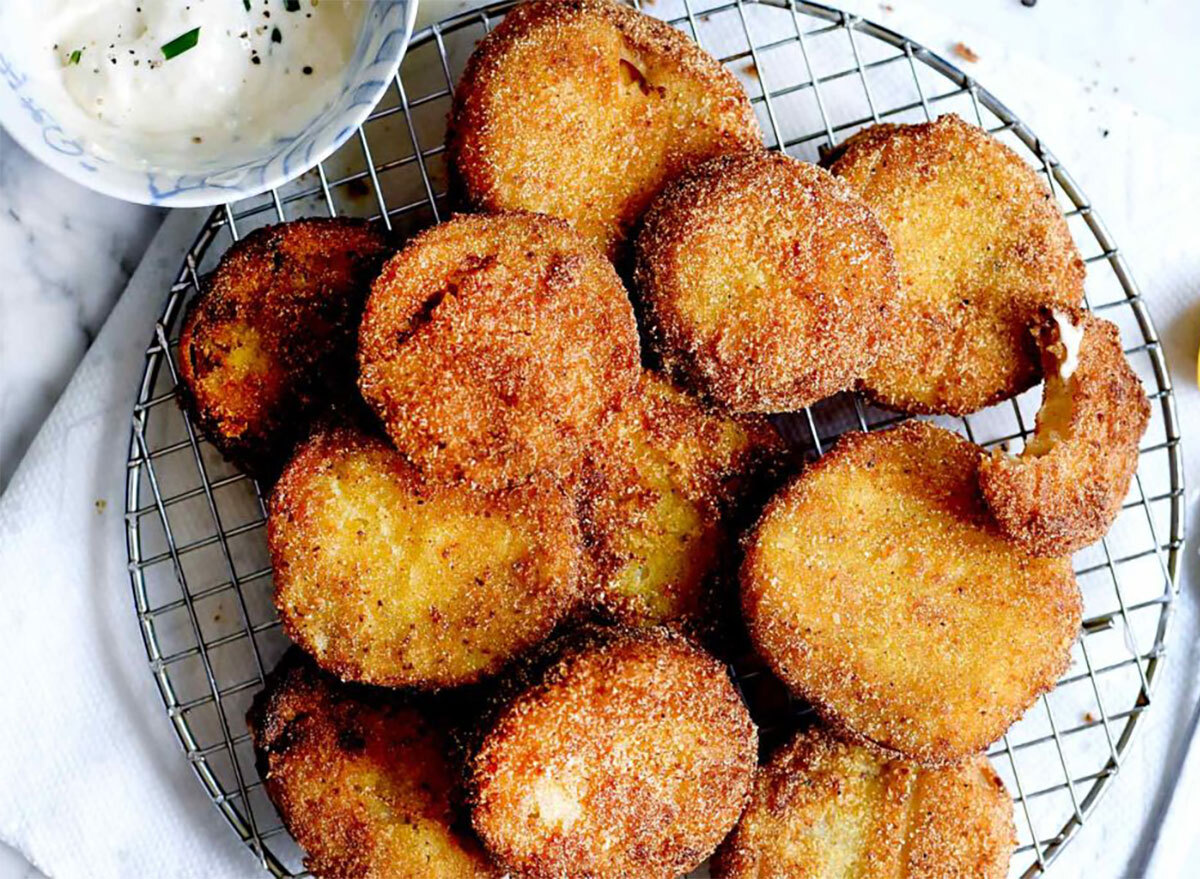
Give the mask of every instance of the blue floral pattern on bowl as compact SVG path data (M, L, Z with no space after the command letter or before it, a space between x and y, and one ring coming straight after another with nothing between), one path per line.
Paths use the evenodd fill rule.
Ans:
M343 72L344 86L337 99L301 131L264 146L259 156L235 165L214 164L185 173L160 171L123 165L94 154L87 142L64 128L38 96L43 85L23 71L13 57L0 46L0 122L19 144L40 160L84 186L124 200L169 207L210 206L260 193L297 177L327 157L355 132L392 82L412 34L418 0L371 0L352 60Z

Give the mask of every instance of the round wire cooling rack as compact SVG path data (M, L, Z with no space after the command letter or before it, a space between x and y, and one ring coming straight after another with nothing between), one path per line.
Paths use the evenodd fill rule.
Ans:
M1088 263L1087 305L1120 327L1128 356L1146 386L1153 413L1129 496L1108 537L1075 557L1075 571L1085 598L1085 620L1066 675L988 753L1014 797L1019 839L1010 875L1030 877L1041 874L1093 812L1115 773L1160 674L1183 540L1183 481L1179 431L1168 372L1156 331L1126 262L1080 188L1025 124L971 78L928 49L877 24L822 5L784 0L661 0L647 10L688 33L739 77L756 108L767 145L810 161L864 126L880 121L915 122L953 111L991 131L1043 172ZM127 545L136 610L153 675L186 757L217 807L271 874L302 876L301 854L264 793L244 719L250 701L287 645L272 604L263 497L256 483L224 461L175 403L177 335L184 305L225 248L246 231L266 223L319 214L375 217L404 234L443 219L449 211L443 137L453 85L475 43L513 6L511 0L447 19L416 34L390 91L352 139L314 170L280 189L213 211L185 256L151 339L135 407L127 470ZM877 429L902 420L850 395L841 395L781 421L787 437L809 455L819 455L846 429ZM1019 444L1029 435L1039 401L1037 390L972 416L941 420L982 445Z

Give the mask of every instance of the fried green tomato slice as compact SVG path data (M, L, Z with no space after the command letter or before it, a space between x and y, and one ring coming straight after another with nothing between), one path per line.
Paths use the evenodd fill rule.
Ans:
M713 159L670 185L652 205L636 241L635 280L646 307L651 339L665 366L678 378L734 412L783 412L797 410L852 387L873 363L889 301L896 297L899 283L893 251L881 224L853 190L823 169L777 152L758 151Z
M734 76L679 31L624 4L605 0L546 0L519 5L477 46L456 89L448 142L457 182L470 205L483 210L528 209L564 218L610 257L616 258L647 205L665 183L691 165L720 154L761 146L761 133L748 98Z
M639 342L635 318L626 292L610 263L561 221L525 212L499 215L456 217L417 236L385 266L370 295L360 332L360 390L399 449L430 477L445 480L466 479L488 489L516 483L541 470L561 475L571 470L588 442L610 417L636 382L639 370Z
M822 727L813 727L796 734L756 775L752 797L735 831L725 840L714 859L713 876L719 879L948 879L952 877L1004 879L1016 843L1012 799L987 759L976 754L957 765L932 769L888 756L877 749L838 740Z
M933 765L957 761L995 741L1066 669L1081 620L1081 596L1068 559L1035 558L1004 537L979 497L978 472L982 450L951 432L923 422L910 422L889 431L848 434L771 501L752 535L742 570L742 606L756 650L793 692L811 702L832 725L915 760Z
M370 284L391 249L382 230L363 220L317 218L299 220L255 230L225 252L215 271L202 282L200 292L189 306L180 335L179 362L182 395L204 433L225 456L257 476L277 475L293 445L304 437L308 418L340 396L354 395L356 331Z
M401 703L389 694L343 684L317 669L297 648L291 648L259 693L247 717L267 794L280 813L286 827L306 853L305 867L316 876L368 879L499 879L499 874L451 801L458 777L449 757L449 743L437 716L425 709Z
M756 760L757 732L723 665L681 636L662 629L585 631L499 710L468 765L473 826L500 865L527 879L586 877L593 879L669 879L700 865L734 825L748 795Z
M268 516L268 539L274 570L275 601L286 633L327 669L343 679L387 686L437 688L473 682L493 672L512 657L542 640L577 604L580 545L573 504L560 488L535 480L515 489L486 493L464 484L431 483L384 441L356 431L339 429L319 433L300 448L273 489Z
M590 448L581 471L579 499L590 595L609 617L632 626L676 622L695 626L712 610L723 562L734 553L733 519L744 492L782 453L782 440L766 420L753 417L736 419L709 409L659 375L645 371L636 390Z
M887 230L900 268L901 291L886 325L876 365L865 374L864 389L881 405L907 412L966 414L1026 390L1039 379L1038 356L1027 331L1042 305L1070 307L1081 302L1085 270L1062 214L1039 174L1007 146L953 114L929 123L913 125L877 125L848 140L831 170L861 194Z
M1080 309L1045 311L1034 331L1041 351L1045 385L1042 405L1037 416L1035 431L1019 458L997 450L981 462L980 483L984 498L1003 531L1036 556L1066 556L1102 538L1117 517L1138 464L1139 442L1149 421L1150 407L1139 379L1125 357L1117 327Z

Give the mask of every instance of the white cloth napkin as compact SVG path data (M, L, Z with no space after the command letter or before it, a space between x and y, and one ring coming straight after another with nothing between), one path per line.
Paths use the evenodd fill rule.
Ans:
M130 411L146 345L167 288L203 214L178 211L168 218L130 284L0 501L0 836L50 877L201 877L262 875L254 859L217 814L183 758L151 680L135 618L126 567L123 503ZM1200 395L1195 384L1196 350L1200 340L1200 262L1194 241L1200 142L1109 98L1083 99L1075 82L1009 52L982 33L962 33L983 57L978 74L1041 134L1085 187L1121 244L1144 290L1172 366L1185 442L1189 511L1196 520L1200 466ZM1149 711L1108 795L1051 872L1061 876L1180 875L1200 857L1194 818L1200 811L1200 746L1195 743L1200 637L1196 590L1200 583L1194 525L1164 673ZM1102 141L1091 106L1098 107L1110 135Z
M253 875L261 869L214 809L183 758L150 675L133 608L126 563L123 522L124 464L128 451L131 405L153 324L182 253L190 243L205 212L177 212L168 217L126 291L0 499L0 704L0 836L50 877L202 877Z

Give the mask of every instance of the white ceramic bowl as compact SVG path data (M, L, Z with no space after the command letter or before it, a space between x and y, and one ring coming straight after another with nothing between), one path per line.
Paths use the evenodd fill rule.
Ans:
M52 83L40 82L22 69L14 42L23 38L19 27L0 27L0 123L21 146L47 165L88 188L127 201L171 207L209 206L243 198L278 186L302 174L324 159L354 133L392 82L411 36L417 9L417 0L369 0L371 6L364 18L352 62L343 70L343 90L331 106L293 135L263 144L258 154L233 164L215 159L193 167L152 170L95 155L85 139L65 127L46 107L53 106Z

